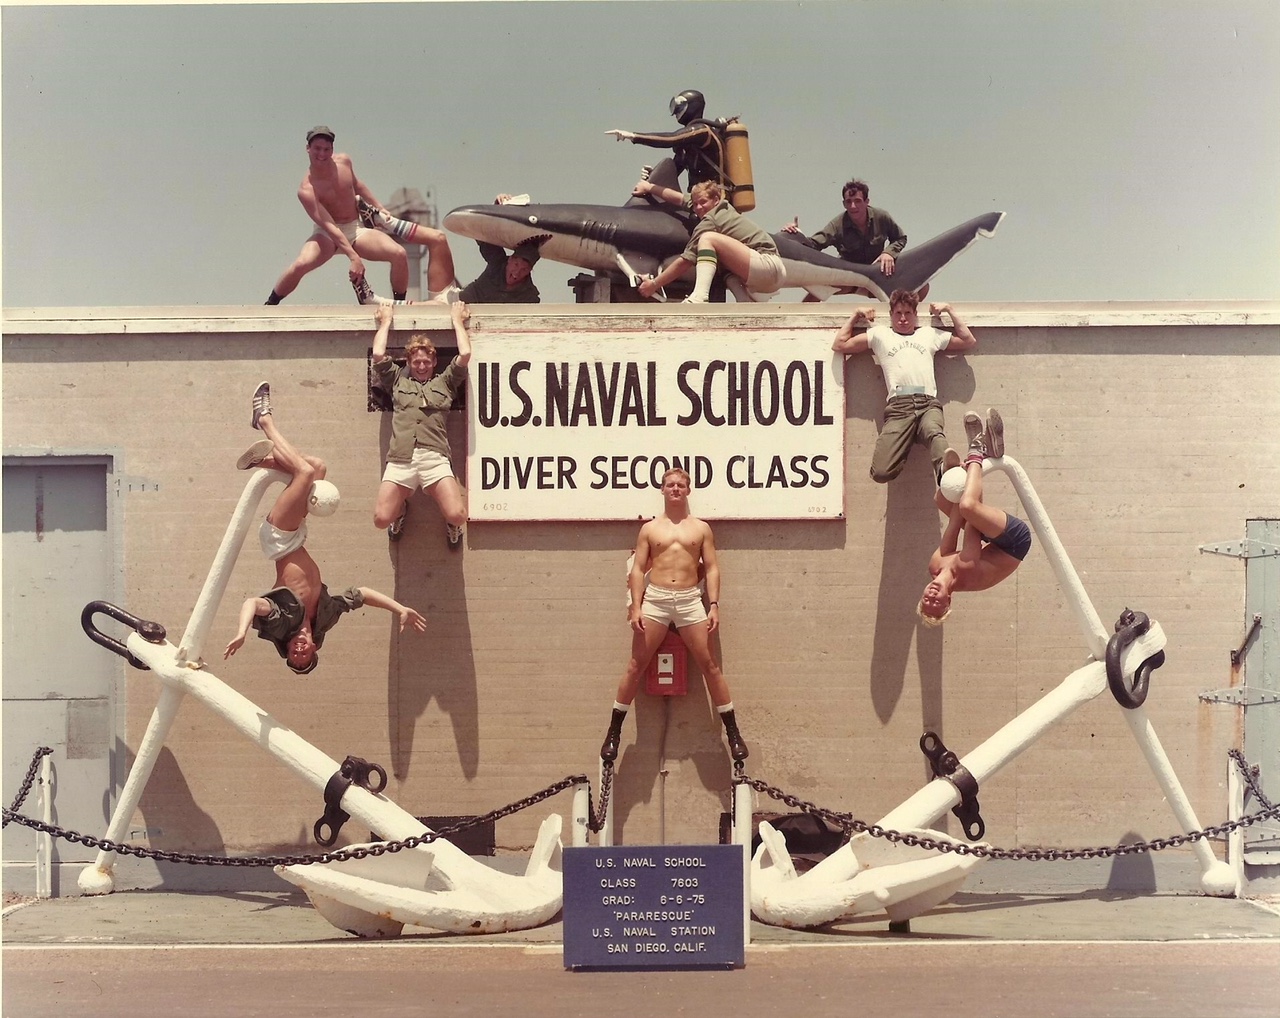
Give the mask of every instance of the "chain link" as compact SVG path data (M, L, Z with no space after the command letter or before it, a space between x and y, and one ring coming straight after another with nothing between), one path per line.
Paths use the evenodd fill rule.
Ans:
M960 843L889 829L857 819L849 813L827 809L736 770L734 784L741 783L788 806L830 822L849 834L858 833L928 850L995 859L1037 861L1056 861L1103 858L1163 850L1203 839L1214 839L1265 820L1280 818L1280 809L1263 794L1258 781L1259 767L1249 765L1241 751L1232 748L1229 752L1251 794L1262 807L1262 811L1195 832L1127 844L1069 849L1007 849ZM197 865L256 868L295 865L324 864L384 855L428 844L474 827L510 816L589 780L585 775L570 775L539 791L483 815L460 821L428 833L396 841L317 854L249 857L215 857L145 848L76 832L29 818L17 812L29 794L42 757L53 752L49 747L38 748L13 804L3 810L3 827L12 822L75 843L122 855ZM604 826L613 778L613 764L606 762L602 775L600 804L597 810L588 797L588 827L594 833Z
M1235 762L1245 782L1254 798L1259 802L1264 809L1269 810L1274 808L1273 804L1262 791L1258 781L1260 774L1260 766L1248 764L1242 752L1237 749L1231 749L1227 753Z
M30 818L16 812L27 794L40 758L52 751L43 747L36 753L23 788L12 806L3 810L3 822L6 827L11 821L34 830L75 843L122 855L196 865L254 868L332 863L393 853L431 843L474 827L510 816L550 798L571 787L589 782L585 775L570 775L539 791L483 815L459 821L428 833L399 840L311 855L294 855L243 857L208 856L146 848L84 834ZM608 782L611 777L611 768L606 771L601 807L601 824L608 795Z
M791 807L825 820L849 833L866 833L873 837L929 850L992 859L1046 861L1104 858L1157 851L1182 845L1202 839L1214 839L1265 820L1280 818L1280 808L1271 804L1258 786L1255 777L1258 768L1251 768L1240 751L1232 749L1229 754L1240 770L1251 792L1264 808L1259 812L1198 831L1136 843L1069 849L1008 849L953 842L889 829L854 818L851 814L827 809L776 788L761 780L739 775L734 783L742 783Z
M7 827L17 810L20 809L30 792L43 757L52 754L53 750L49 747L39 747L34 754L18 793L10 806L4 813L3 822L0 826Z
M614 769L612 761L603 761L603 772L601 780L601 796L598 813L594 808L589 796L588 803L588 830L596 834L603 829L607 815L607 809L610 796Z

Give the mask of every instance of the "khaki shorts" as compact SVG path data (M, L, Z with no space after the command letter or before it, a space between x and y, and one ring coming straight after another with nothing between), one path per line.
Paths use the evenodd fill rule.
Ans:
M674 624L678 629L706 621L708 616L703 604L701 588L697 587L680 590L672 590L648 585L645 590L641 608L643 617L665 625Z
M454 476L451 464L448 458L439 453L429 449L417 447L409 463L387 462L382 480L391 482L414 491L419 487L426 489L440 480Z
M307 527L305 521L301 523L297 531L291 532L280 530L267 520L264 520L259 531L260 545L265 556L272 561L276 561L304 546L307 535Z
M748 277L746 283L749 289L761 293L770 293L779 290L785 281L786 276L784 263L779 255L753 251L750 257Z

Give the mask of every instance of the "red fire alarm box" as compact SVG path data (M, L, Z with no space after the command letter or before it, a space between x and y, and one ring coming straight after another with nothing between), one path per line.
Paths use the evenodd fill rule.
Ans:
M668 632L650 662L646 677L646 694L662 696L685 695L687 691L687 649L675 627L669 627Z

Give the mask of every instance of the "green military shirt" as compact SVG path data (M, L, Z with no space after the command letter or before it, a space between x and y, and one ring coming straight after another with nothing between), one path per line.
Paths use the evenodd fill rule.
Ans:
M847 212L842 213L815 234L805 239L807 245L820 251L833 245L842 259L862 265L872 264L885 251L896 258L906 246L907 237L889 214L883 210L868 206L867 215L867 230L864 235L857 230Z
M259 637L273 643L282 658L287 658L289 641L295 636L305 621L303 606L291 589L279 586L261 596L271 602L271 609L267 615L253 617L252 624ZM312 638L318 650L323 645L325 633L335 625L342 614L363 606L364 598L359 588L351 586L335 597L329 594L326 586L322 584L312 628Z
M443 372L424 382L414 380L407 366L400 367L390 358L372 365L381 385L390 393L393 406L392 434L387 459L399 463L409 463L416 447L427 448L449 458L450 454L447 432L447 414L466 376L466 369L455 357Z
M698 242L701 236L709 232L717 232L739 241L749 248L762 253L777 255L778 249L771 236L756 224L733 209L727 199L723 199L699 221L692 234L689 243L680 256L691 263L697 261ZM691 208L691 200L686 195L685 206Z
M463 288L459 299L469 304L498 303L540 304L540 293L531 276L527 277L513 288L508 289L505 280L507 254L504 248L481 242L477 244L487 264L482 274Z

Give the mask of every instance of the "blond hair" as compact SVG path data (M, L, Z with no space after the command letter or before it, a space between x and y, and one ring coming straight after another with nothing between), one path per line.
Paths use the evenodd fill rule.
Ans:
M943 624L951 612L951 607L949 604L946 610L939 616L931 616L924 611L923 597L918 603L916 607L916 613L925 625L931 627L937 627Z
M425 333L413 333L405 347L405 354L407 359L411 359L414 354L420 350L428 351L434 355L438 355L437 349L433 341Z
M718 202L724 199L724 189L719 183L713 180L708 180L696 184L691 188L690 193L691 198L696 198L705 195L712 197L713 201Z

